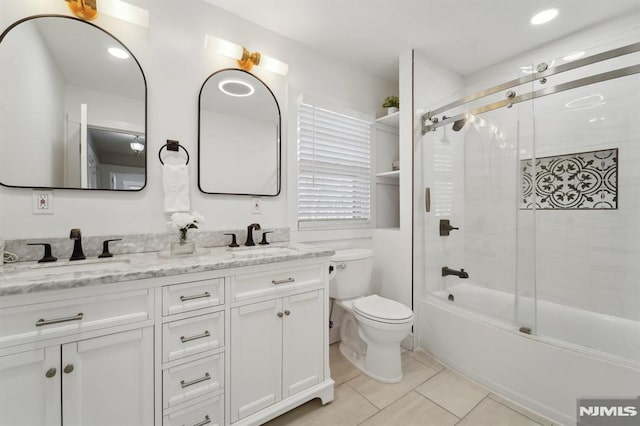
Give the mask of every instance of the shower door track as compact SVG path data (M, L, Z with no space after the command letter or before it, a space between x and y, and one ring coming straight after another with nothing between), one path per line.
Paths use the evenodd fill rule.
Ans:
M607 51L565 64L547 69L543 66L539 66L541 70L529 76L519 78L467 96L428 112L422 115L422 135L437 128L472 115L476 115L504 107L510 107L517 103L604 81L640 73L640 65L631 66L579 79L565 83L516 96L514 92L507 92L508 98L503 100L492 103L452 117L444 117L439 120L436 115L447 110L510 88L588 65L640 51L640 43L636 43Z

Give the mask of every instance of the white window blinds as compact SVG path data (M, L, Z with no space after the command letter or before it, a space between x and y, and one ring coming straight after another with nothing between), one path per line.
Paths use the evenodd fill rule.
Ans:
M370 221L371 200L370 147L371 123L365 120L325 109L302 102L298 110L298 220L300 228L314 227L314 225L344 227L369 225Z

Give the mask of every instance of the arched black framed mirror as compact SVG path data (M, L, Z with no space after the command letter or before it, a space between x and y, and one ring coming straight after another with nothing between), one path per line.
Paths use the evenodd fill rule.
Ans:
M272 91L259 79L246 71L235 69L224 69L213 74L205 81L200 92L199 101L198 176L198 184L201 191L210 194L256 195L261 196L278 196L281 188L281 118L279 105Z
M147 94L146 79L139 63L130 50L111 34L91 23L64 15L37 15L15 22L0 35L0 151L0 184L11 187L34 188L112 190L137 191L146 186L146 133L147 121L146 100Z

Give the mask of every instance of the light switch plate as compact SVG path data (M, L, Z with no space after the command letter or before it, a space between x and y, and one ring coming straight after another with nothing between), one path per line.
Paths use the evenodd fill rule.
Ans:
M33 193L33 214L54 214L54 202L53 191L41 190L35 190Z

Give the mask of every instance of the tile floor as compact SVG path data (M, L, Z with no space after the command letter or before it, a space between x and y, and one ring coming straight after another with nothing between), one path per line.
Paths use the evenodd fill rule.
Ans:
M323 406L317 398L271 421L266 425L343 426L359 425L370 426L408 426L412 425L429 426L463 425L468 426L553 426L552 422L513 403L487 390L444 366L423 351L404 352L402 356L404 377L399 384L385 384L371 379L352 366L341 354L337 343L330 347L330 360L332 377L336 383L334 402Z

